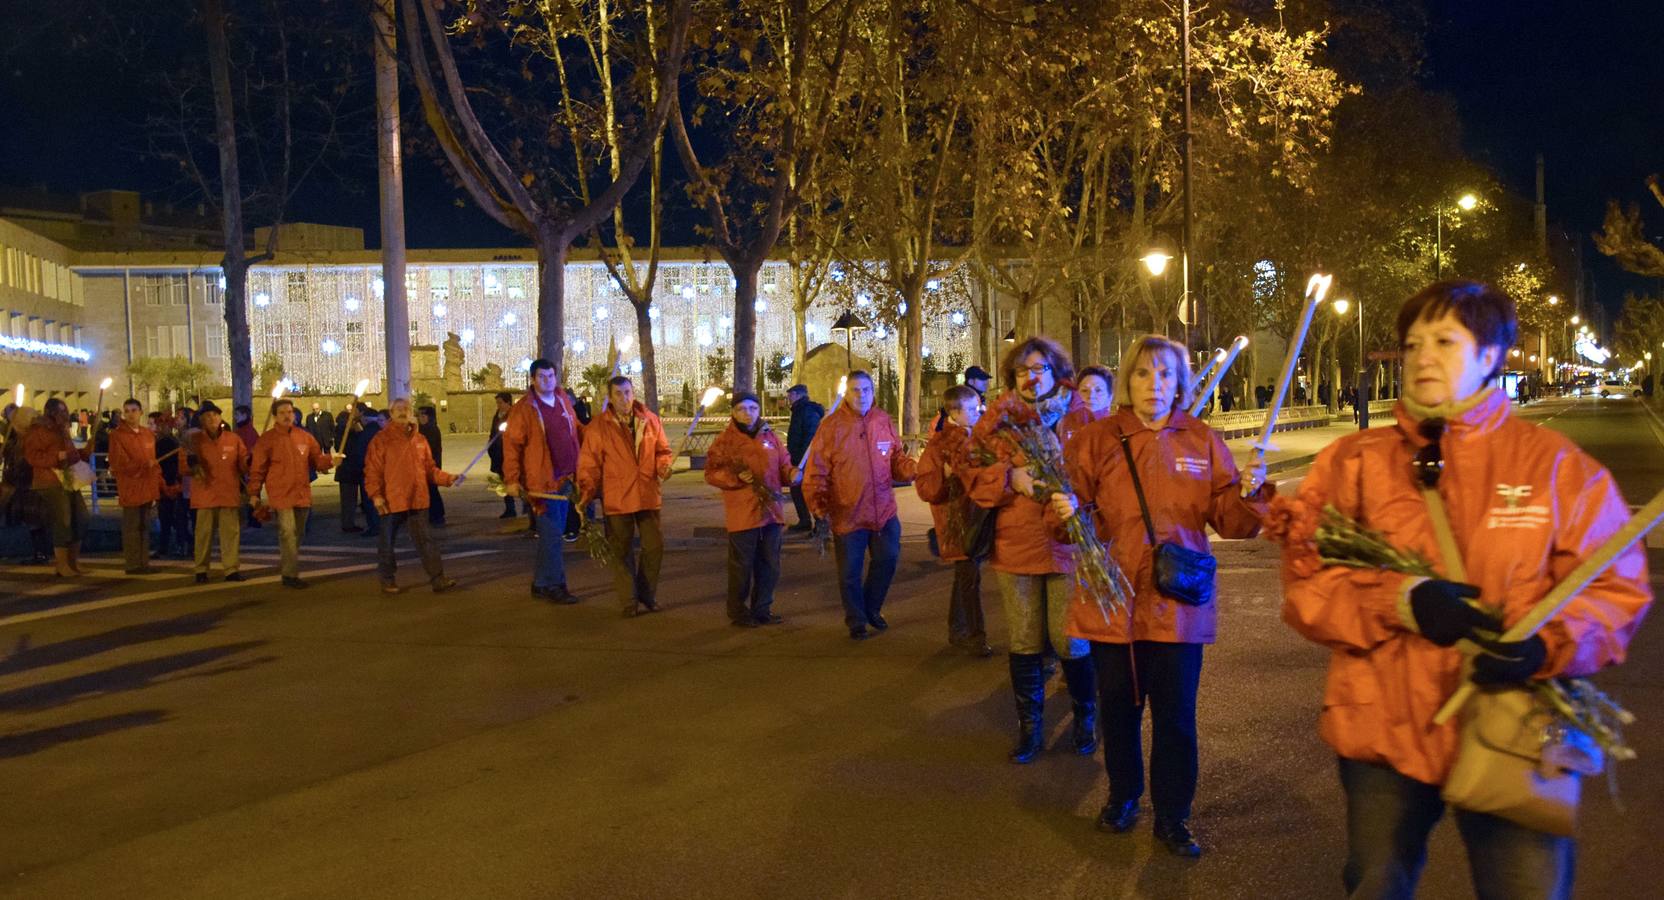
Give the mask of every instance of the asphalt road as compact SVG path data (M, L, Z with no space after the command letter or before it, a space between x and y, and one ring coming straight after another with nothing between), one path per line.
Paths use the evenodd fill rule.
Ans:
M1091 827L1106 788L1101 763L1066 752L1067 696L1048 704L1053 749L1027 768L1004 761L1014 727L1004 659L972 660L943 646L948 575L927 558L917 505L903 509L909 525L885 635L858 645L845 639L828 560L802 542L789 542L777 608L789 621L776 629L738 630L726 625L718 505L694 475L673 479L666 519L673 523L658 616L620 620L603 572L575 551L567 559L581 606L553 608L527 597L530 541L499 531L498 502L478 487L455 496L444 545L459 592L378 594L367 542L339 535L327 515L316 520L308 563L317 584L303 593L255 584L192 589L181 568L135 583L104 577L91 587L56 585L42 575L0 572L0 892L8 896L795 897L1328 897L1338 895L1343 813L1332 759L1314 734L1326 654L1280 624L1274 549L1261 542L1220 542L1222 641L1208 651L1201 698L1202 776L1194 822L1209 853L1193 863L1160 852L1145 829L1114 837ZM1643 758L1621 769L1622 813L1598 783L1589 785L1577 881L1579 897L1662 896L1653 871L1664 801L1664 652L1656 625L1641 631L1630 663L1600 680L1642 718L1630 735ZM1664 486L1659 427L1632 401L1542 403L1529 414L1569 434L1613 469L1634 504ZM1422 896L1467 896L1466 865L1450 822L1437 830ZM992 584L984 595L996 647L1004 637ZM270 529L248 539L259 566L269 564ZM406 553L402 570L413 584L420 572Z

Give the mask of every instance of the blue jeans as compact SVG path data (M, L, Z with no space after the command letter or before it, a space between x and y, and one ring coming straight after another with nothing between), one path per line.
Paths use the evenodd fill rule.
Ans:
M542 500L542 510L535 514L538 542L533 587L538 589L551 588L566 588L566 579L564 568L564 544L562 535L566 524L569 503L564 500L546 500Z
M1340 758L1340 778L1347 797L1348 826L1348 854L1342 877L1350 898L1414 898L1418 878L1425 863L1427 837L1445 810L1438 787L1407 778L1387 766ZM1575 842L1570 838L1541 833L1491 815L1456 809L1455 818L1467 852L1473 884L1478 900L1524 900L1528 898L1570 898L1575 864Z
M840 589L845 611L846 626L851 629L864 629L871 620L879 615L897 567L900 549L900 526L898 517L891 517L880 530L858 530L835 537L835 557L839 572ZM872 557L870 567L866 563L869 551Z

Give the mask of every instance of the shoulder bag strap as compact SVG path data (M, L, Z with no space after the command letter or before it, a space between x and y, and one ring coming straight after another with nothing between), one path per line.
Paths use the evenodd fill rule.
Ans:
M1156 547L1156 537L1152 521L1130 446L1129 439L1125 433L1117 433L1128 465L1130 475L1140 507L1142 517L1151 547Z

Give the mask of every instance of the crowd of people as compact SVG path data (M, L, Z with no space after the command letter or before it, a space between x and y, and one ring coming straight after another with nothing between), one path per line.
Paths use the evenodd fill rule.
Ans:
M863 642L889 629L883 610L902 549L894 485L910 482L932 512L931 551L953 571L947 606L948 643L978 658L993 655L980 592L988 569L1003 611L1016 736L1009 760L1030 765L1045 751L1044 702L1054 659L1073 713L1065 749L1087 756L1101 748L1109 786L1096 826L1120 834L1137 825L1148 790L1155 838L1176 856L1202 855L1191 821L1199 774L1198 696L1206 649L1222 635L1208 531L1232 540L1258 535L1277 492L1262 468L1242 473L1221 436L1187 410L1194 394L1188 348L1151 334L1124 352L1118 369L1076 365L1060 344L1039 335L1014 344L998 366L999 394L986 395L994 376L976 366L940 397L941 411L916 459L888 414L874 403L874 378L857 369L828 413L799 384L788 391L792 421L783 440L764 419L757 395L736 390L728 423L710 444L702 478L721 495L728 549L726 614L736 628L774 626L784 531L798 529L828 543L848 637ZM1342 879L1351 896L1412 897L1459 745L1457 722L1435 723L1435 709L1466 679L1491 686L1586 674L1620 661L1651 600L1643 552L1630 548L1536 635L1513 642L1497 637L1628 518L1612 475L1566 439L1515 417L1496 380L1517 328L1513 300L1487 284L1442 281L1406 301L1397 319L1406 384L1392 424L1347 436L1321 451L1294 500L1310 509L1334 508L1393 544L1439 562L1439 578L1335 565L1306 570L1285 547L1283 619L1298 633L1332 650L1319 733L1337 756L1349 838ZM146 572L148 523L189 475L198 582L207 580L209 539L217 531L228 579L237 579L237 529L245 501L280 524L283 584L302 588L297 556L315 474L337 467L345 530L359 511L381 539L382 589L397 592L391 542L408 530L435 591L451 587L426 527L444 519L437 488L461 482L441 469L432 412L398 398L384 411L358 408L344 421L317 410L304 424L286 399L272 404L271 425L255 438L244 411L229 429L210 403L180 436L128 400L109 439L130 572ZM663 493L674 459L662 422L618 375L594 417L581 416L552 361L537 359L525 395L499 394L490 453L505 494L503 516L530 515L537 540L530 589L536 599L571 605L562 545L581 527L612 571L614 600L627 618L659 610ZM68 409L58 400L12 415L3 482L35 495L39 526L60 575L75 575L87 516L71 471L90 455L71 440ZM1572 838L1462 808L1455 813L1482 896L1569 897L1574 856ZM1111 568L1124 586L1115 599L1095 594L1082 566ZM1141 741L1147 707L1152 737L1147 763ZM1484 648L1469 663L1459 646ZM789 495L799 521L786 526ZM1083 549L1099 540L1101 561Z

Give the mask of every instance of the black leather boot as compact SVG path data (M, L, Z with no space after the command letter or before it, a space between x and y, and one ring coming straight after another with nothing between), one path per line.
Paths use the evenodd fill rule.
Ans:
M1098 747L1097 712L1097 690L1093 660L1089 655L1072 660L1063 658L1061 664L1069 693L1073 702L1073 743L1075 751L1081 755L1091 755Z
M1010 756L1011 763L1026 764L1032 761L1042 749L1044 736L1043 713L1045 690L1045 678L1042 671L1042 657L1038 654L1021 654L1011 653L1009 657L1010 672L1019 727L1018 741Z

